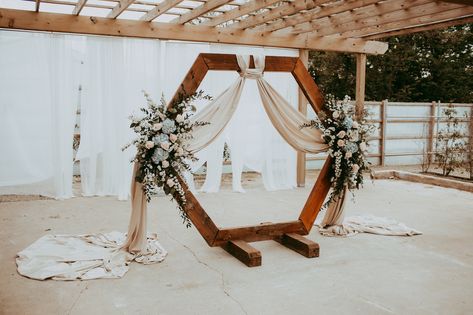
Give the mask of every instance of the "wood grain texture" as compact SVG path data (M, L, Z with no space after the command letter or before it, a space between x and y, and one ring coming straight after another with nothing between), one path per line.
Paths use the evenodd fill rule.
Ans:
M323 106L324 100L322 95L318 87L304 65L302 61L298 59L292 73L299 86L309 103L315 112L317 114L323 110Z
M307 233L309 233L312 228L316 218L320 210L331 187L330 182L329 171L333 160L329 157L324 164L321 170L314 186L310 194L308 199L305 204L300 215L299 219L303 224Z
M261 252L243 241L239 240L235 241L229 241L221 247L226 250L226 251L246 265L246 266L251 267L261 266L262 260Z
M289 234L285 234L281 237L276 239L275 240L286 247L308 258L319 257L320 248L318 243L312 241L298 234L291 233Z
M266 240L271 240L281 236L287 233L296 233L305 235L307 234L301 221L289 221L291 222L273 223L262 223L258 225L220 229L212 245L213 246L220 246L231 240L243 240L249 242L261 241Z

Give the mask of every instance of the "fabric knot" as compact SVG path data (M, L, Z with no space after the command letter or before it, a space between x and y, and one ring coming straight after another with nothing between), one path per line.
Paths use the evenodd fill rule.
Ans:
M240 74L241 77L249 79L255 79L262 78L263 76L263 71L259 69L246 69L245 71L241 71Z

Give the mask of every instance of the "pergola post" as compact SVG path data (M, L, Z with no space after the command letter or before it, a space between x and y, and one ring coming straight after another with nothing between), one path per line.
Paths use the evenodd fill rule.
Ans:
M364 109L365 93L366 69L366 54L356 54L356 95L355 112L356 120L360 120L362 117Z
M305 187L306 163L306 154L302 152L297 152L297 187ZM305 117L307 114L307 100L304 95L303 91L299 87L298 98L298 109ZM308 67L309 55L309 50L301 49L299 51L299 57L302 62L306 68Z

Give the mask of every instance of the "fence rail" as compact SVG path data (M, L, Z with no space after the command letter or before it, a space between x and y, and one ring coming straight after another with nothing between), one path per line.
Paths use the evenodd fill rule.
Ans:
M382 101L371 101L365 102L365 106L371 114L368 115L367 122L378 125L378 133L371 136L368 140L371 144L376 143L377 150L368 154L368 157L377 160L377 164L383 166L387 164L387 158L416 157L432 156L436 151L437 146L438 132L447 121L443 113L442 109L451 105L460 113L457 116L460 127L463 129L462 137L471 143L473 136L473 104L451 103L443 103L439 101L414 103L412 102L391 102L386 100ZM393 142L401 142L405 145L417 142L422 143L413 150L402 149L402 143L400 150L393 147ZM321 161L327 158L324 156L308 156L306 161ZM420 160L416 163L412 158L406 163L398 162L400 163L390 162L392 164L421 164ZM471 161L473 156L472 147L470 143L469 160ZM414 112L410 115L409 116L409 112ZM463 116L466 112L467 117Z

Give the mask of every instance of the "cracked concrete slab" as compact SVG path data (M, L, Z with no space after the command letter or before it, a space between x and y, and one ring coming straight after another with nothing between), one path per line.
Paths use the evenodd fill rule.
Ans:
M308 259L272 241L252 243L263 254L263 266L249 269L220 248L209 248L194 228L187 229L182 225L176 207L164 197L153 200L149 208L149 230L159 234L161 243L170 252L165 261L155 265L132 264L129 272L121 279L65 282L53 281L37 281L24 278L17 274L14 258L16 253L45 234L78 234L127 230L129 211L129 202L120 202L111 197L77 198L63 201L45 200L0 203L0 246L0 314L292 314L467 314L473 312L473 246L473 194L456 190L399 181L380 180L373 183L367 182L365 187L347 207L350 214L369 214L393 218L423 232L419 237L389 237L370 235L359 235L348 238L321 237L314 228L309 238L321 244L320 258ZM311 187L277 192L265 192L260 185L252 183L245 194L234 193L226 186L220 194L199 194L199 199L216 222L222 227L292 219L297 217Z

